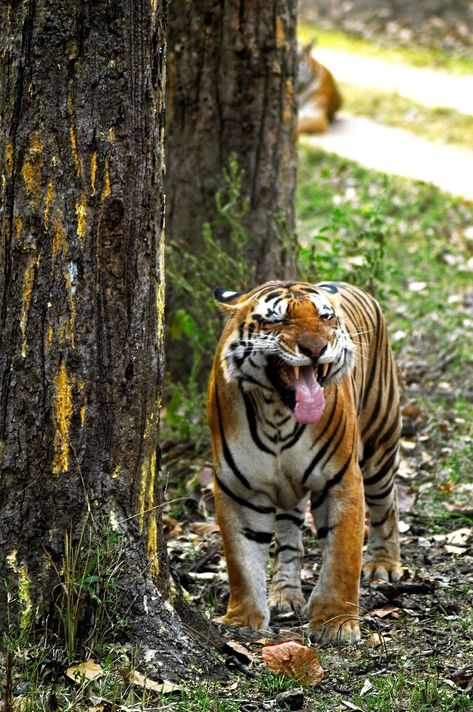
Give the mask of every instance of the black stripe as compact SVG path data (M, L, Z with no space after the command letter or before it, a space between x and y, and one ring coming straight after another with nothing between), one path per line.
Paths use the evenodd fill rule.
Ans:
M276 546L276 553L278 554L284 551L292 551L296 552L300 554L301 553L298 547L291 545L284 545L280 546Z
M371 387L373 383L378 365L378 356L380 349L382 334L382 329L380 328L381 322L381 314L378 306L376 302L373 303L375 309L377 321L376 319L375 329L376 337L375 343L372 349L372 354L375 356L372 360L371 367L365 385L365 392L363 400L363 409L367 406L368 399L370 394Z
M383 479L394 465L398 452L397 447L398 445L396 441L394 451L385 463L375 474L368 478L364 479L364 485L367 486L373 485Z
M244 401L249 428L253 440L256 446L262 451L274 456L276 454L262 442L257 431L257 423L255 411L248 395L245 393L240 384L240 390Z
M336 441L322 464L322 468L325 467L339 447L344 438L347 426L347 420L343 413L342 414L338 422L337 427L335 431L329 441L331 445L335 437L339 431L341 422L343 425L340 435Z
M277 510L273 507L267 507L260 505L256 505L244 498L240 497L234 493L215 475L215 479L220 489L232 499L239 504L252 510L264 514L274 514Z
M305 430L306 426L305 424L299 427L299 428L296 432L292 440L286 444L281 448L281 452L294 446L298 441Z
M391 507L382 519L377 521L372 521L374 520L370 519L370 526L375 527L381 526L385 524L391 516L393 512L393 507Z
M273 536L273 532L266 532L256 531L249 528L245 527L242 532L245 537L249 540L261 544L267 544L271 543Z
M335 475L334 477L327 481L321 494L316 501L312 500L311 503L311 509L315 509L319 507L324 501L327 495L331 488L337 485L342 480L344 475L348 469L352 461L352 457L351 454L346 462Z
M388 487L383 491L382 492L375 495L366 495L365 498L368 504L375 500L379 500L389 496L394 486L394 477L393 477Z
M320 540L326 538L328 534L334 527L335 526L331 526L329 527L325 527L317 528L316 526L317 532L317 536L318 540Z
M384 433L383 437L377 440L378 434L383 430L385 418L377 430L363 445L363 457L359 464L362 469L368 461L375 455L379 447L389 442L399 427L399 419L396 417L388 430Z
M242 474L236 465L227 443L224 433L217 387L216 386L215 393L216 401L220 434L222 442L223 452L225 460L227 464L238 479L244 486L251 490L250 484L246 477Z
M272 299L276 297L280 297L281 293L281 291L279 290L277 291L273 291L271 292L265 297L264 302L266 303L270 301Z
M239 372L242 374L241 378L239 379L239 383L246 381L254 384L260 387L262 390L266 391L270 391L274 390L270 387L259 381L253 377L243 371Z
M276 521L290 521L296 525L298 526L302 526L304 522L304 518L299 518L291 514L287 513L280 513L276 515Z

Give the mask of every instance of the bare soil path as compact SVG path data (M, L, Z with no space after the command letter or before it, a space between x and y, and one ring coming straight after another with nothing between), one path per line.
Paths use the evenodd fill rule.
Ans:
M327 66L338 80L347 82L360 86L372 87L388 91L392 91L430 107L440 107L451 108L466 114L473 115L473 74L455 75L446 71L414 67L327 48L317 48L315 53L318 60Z
M473 151L430 142L405 130L382 125L363 117L355 117L341 112L326 134L304 137L303 141L332 153L351 159L368 168L384 172L431 183L452 194L473 200Z

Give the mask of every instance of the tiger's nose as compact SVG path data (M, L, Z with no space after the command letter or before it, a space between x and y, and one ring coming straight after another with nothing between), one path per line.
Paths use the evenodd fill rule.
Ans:
M314 344L310 344L306 342L304 343L299 343L299 349L302 354L312 359L317 359L321 357L327 348L327 344L321 346Z

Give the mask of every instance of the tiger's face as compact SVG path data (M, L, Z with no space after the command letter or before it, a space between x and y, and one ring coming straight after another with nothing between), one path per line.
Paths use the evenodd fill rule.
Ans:
M246 294L216 290L216 297L229 317L222 341L220 356L223 371L228 381L237 380L247 389L259 388L265 391L276 391L285 405L291 409L299 423L315 423L321 418L324 405L323 388L340 380L353 366L354 347L337 310L339 299L338 291L334 285L315 286L299 282L269 282Z

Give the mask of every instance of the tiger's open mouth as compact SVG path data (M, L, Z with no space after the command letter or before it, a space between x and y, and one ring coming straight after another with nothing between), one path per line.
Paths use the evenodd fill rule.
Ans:
M292 410L297 421L306 424L314 424L321 418L325 403L322 385L327 375L329 364L317 364L302 366L292 366L276 357L268 358L267 374L268 378L280 395L284 404Z

